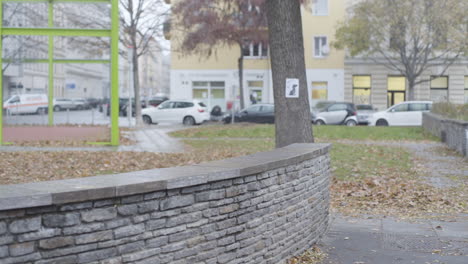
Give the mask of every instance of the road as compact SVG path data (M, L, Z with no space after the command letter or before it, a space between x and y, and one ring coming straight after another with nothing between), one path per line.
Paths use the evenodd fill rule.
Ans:
M105 114L100 112L96 109L89 109L91 110L71 111L66 111L54 112L54 125L63 125L67 124L78 125L110 125L110 117ZM48 125L48 118L47 114L41 115L33 114L28 115L18 115L4 116L4 125ZM124 127L129 127L129 117L119 117L119 126ZM133 127L135 123L135 119L131 118L131 123Z

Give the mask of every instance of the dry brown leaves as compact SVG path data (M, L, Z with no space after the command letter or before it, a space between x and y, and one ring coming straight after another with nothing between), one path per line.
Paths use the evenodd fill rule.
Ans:
M395 176L388 176L386 177L371 177L362 179L358 181L334 181L332 185L332 207L344 214L353 215L368 214L397 216L403 218L415 218L448 215L454 215L462 213L468 213L467 202L467 190L466 186L462 186L455 188L438 189L427 184L416 178L411 179Z
M287 261L287 264L315 264L319 263L324 260L327 256L327 254L321 250L321 249L316 246L315 246L311 249L306 251L301 255L293 258Z
M141 170L170 167L200 163L206 161L217 160L231 157L240 155L239 154L221 150L215 151L208 152L192 152L181 154L163 154L143 152L86 152L82 151L56 152L0 152L0 184L13 184L31 182L76 178Z

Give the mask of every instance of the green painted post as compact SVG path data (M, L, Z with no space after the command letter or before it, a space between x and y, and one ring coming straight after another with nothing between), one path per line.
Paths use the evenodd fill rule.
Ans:
M54 57L54 36L48 36L48 92L48 126L54 126L53 109L54 87L54 65L53 61ZM48 1L48 28L54 28L53 17L53 1Z
M111 0L111 145L115 146L119 145L119 129L118 125L119 105L119 98L118 94L119 90L118 73L118 51L119 29L119 11L118 0Z
M2 22L0 22L0 64L3 68L3 62L9 62L10 60L3 60L2 48L3 44L3 36L14 35L19 36L23 35L48 36L48 59L24 59L22 63L48 63L48 68L49 72L48 79L48 125L53 126L53 106L54 84L54 64L59 63L110 63L111 71L111 142L103 142L103 144L119 145L118 110L119 109L118 94L118 52L119 30L119 4L118 0L48 0L48 28L4 28ZM59 2L96 3L111 3L111 29L80 29L54 28L53 13L53 4ZM54 59L54 36L75 36L98 37L111 37L111 60L61 59ZM47 0L0 0L0 18L3 22L3 2L43 2ZM3 141L3 104L0 110L0 145L5 144ZM0 98L3 103L3 73L0 76Z

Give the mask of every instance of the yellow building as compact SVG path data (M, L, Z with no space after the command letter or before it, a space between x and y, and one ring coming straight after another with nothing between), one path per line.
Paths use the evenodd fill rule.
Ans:
M312 104L319 100L330 100L339 101L344 100L344 52L333 49L330 44L333 40L338 20L343 20L345 13L345 0L316 0L308 7L302 9L305 56L309 97ZM241 52L238 47L226 48L218 48L215 56L208 59L203 59L198 56L183 56L177 52L177 44L172 41L171 66L171 99L197 99L203 101L210 109L218 105L225 111L227 101L234 101L239 108L239 88L237 60ZM273 103L273 89L268 47L264 47L260 44L252 44L244 49L244 101L246 105L250 104L250 95L256 96L257 102ZM177 32L171 32L173 40L177 39Z

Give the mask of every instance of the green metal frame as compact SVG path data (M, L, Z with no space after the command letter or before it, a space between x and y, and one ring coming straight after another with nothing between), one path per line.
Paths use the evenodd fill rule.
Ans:
M3 2L29 2L48 3L48 28L17 28L3 27L3 23L0 23L0 65L9 60L3 60L3 36L14 35L33 35L48 36L48 59L28 59L21 61L28 63L48 63L49 76L48 83L48 122L49 126L53 126L53 119L54 69L54 64L65 63L109 63L111 70L110 74L111 90L111 95L110 99L111 105L111 142L98 142L92 144L104 144L116 146L119 145L118 110L119 99L118 92L118 52L119 30L119 21L118 0L0 0L0 18L3 22ZM54 28L53 13L53 4L56 3L111 3L111 29L76 29ZM98 37L109 37L111 45L110 49L111 53L110 60L92 60L70 59L54 59L54 36L75 36ZM0 107L0 145L6 144L3 140L3 107ZM3 75L0 73L0 97L2 103L3 101Z

